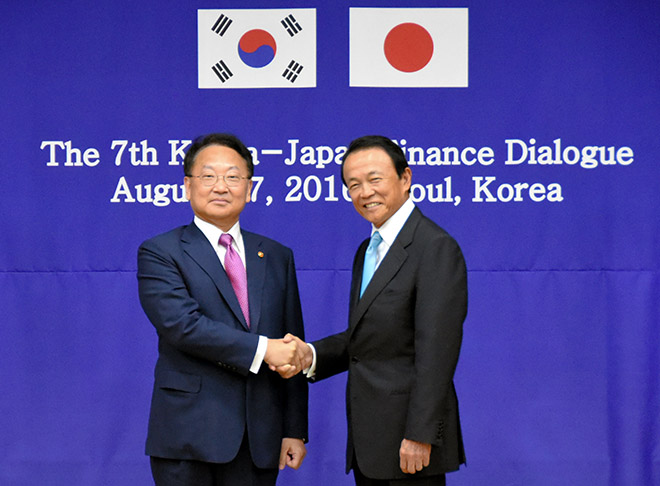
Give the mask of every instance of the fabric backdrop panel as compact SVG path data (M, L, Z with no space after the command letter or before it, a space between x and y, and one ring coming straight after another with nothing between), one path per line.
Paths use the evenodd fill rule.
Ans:
M339 161L349 141L364 134L386 134L404 149L414 176L411 196L419 208L456 238L465 254L469 276L469 309L456 379L468 465L447 479L452 485L651 485L660 483L660 305L659 137L660 115L660 6L657 1L485 1L350 2L173 1L57 2L7 0L1 3L0 158L6 173L0 203L0 306L4 311L0 334L0 379L6 390L0 397L0 425L4 446L0 464L1 485L151 485L148 459L143 452L158 337L137 301L136 251L143 240L193 220L183 189L182 155L192 138L211 132L234 132L251 148L255 162L252 199L241 216L241 227L275 238L294 251L308 340L345 330L353 255L371 228L356 212L342 185ZM465 8L468 16L467 87L350 87L350 48L384 29L350 29L351 8ZM315 87L257 88L198 88L199 62L198 9L243 9L233 28L250 30L250 19L267 9L283 14L311 8L300 25L315 36L314 61L304 49L303 69L315 69ZM300 471L283 471L278 484L353 485L344 472L346 426L344 398L345 374L310 386L310 451ZM223 52L237 84L245 73L255 78L269 72L243 64L233 44ZM434 36L434 56L452 49ZM380 83L394 72L384 63ZM295 34L287 52L296 55ZM375 10L373 22L386 16Z

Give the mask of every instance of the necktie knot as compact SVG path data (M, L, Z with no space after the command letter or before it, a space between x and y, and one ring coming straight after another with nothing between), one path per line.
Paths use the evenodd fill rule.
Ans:
M367 251L375 251L378 247L382 241L382 237L378 231L377 231L372 235L369 246Z
M226 248L228 248L232 245L233 238L230 234L226 233L222 233L219 239L219 244Z

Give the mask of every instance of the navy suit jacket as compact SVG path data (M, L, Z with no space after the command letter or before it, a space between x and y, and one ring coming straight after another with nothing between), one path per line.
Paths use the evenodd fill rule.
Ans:
M359 294L365 253L369 238L360 245L354 260L350 299L348 330L312 343L317 351L316 381L349 370L346 395L348 427L347 471L351 468L354 456L362 472L368 477L376 479L392 479L408 477L399 468L399 448L403 438L432 444L430 465L414 476L434 475L458 469L465 460L453 379L462 340L462 326L467 310L467 272L462 252L453 238L416 208L406 222L381 263L361 298Z
M276 468L278 464L282 437L307 439L307 383L301 375L285 381L263 363L257 374L249 372L260 335L279 339L289 332L304 339L303 322L293 256L291 250L272 240L247 231L242 232L245 249L251 328L247 326L235 293L214 249L194 222L143 242L138 251L138 280L140 301L145 312L158 333L158 353L145 453L157 457L223 463L231 461L236 455L246 429L253 461L260 468Z

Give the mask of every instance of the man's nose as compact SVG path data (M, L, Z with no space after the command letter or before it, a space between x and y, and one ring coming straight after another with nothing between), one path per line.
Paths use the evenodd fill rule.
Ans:
M226 192L228 189L228 187L225 180L223 176L218 176L216 181L214 185L212 187L214 191L222 192Z
M371 184L367 182L361 185L361 197L366 198L367 198L374 194L374 191Z

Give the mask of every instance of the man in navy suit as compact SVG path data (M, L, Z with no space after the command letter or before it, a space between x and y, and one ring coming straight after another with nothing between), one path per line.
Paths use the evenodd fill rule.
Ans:
M342 177L357 212L371 224L371 236L362 243L354 258L347 330L314 342L303 350L303 365L312 381L317 381L348 370L347 399L348 440L346 473L353 469L357 486L445 485L445 472L457 470L465 460L458 411L458 403L453 381L462 339L462 326L467 310L467 272L462 252L453 238L417 209L409 196L412 174L402 150L389 139L379 136L366 136L352 141L344 156Z
M290 377L302 368L296 342L282 339L287 334L304 335L301 308L292 251L271 239L240 229L239 216L251 196L253 164L250 152L236 137L224 134L212 134L194 141L184 158L185 190L195 216L193 222L145 241L138 250L139 301L158 334L158 351L146 449L151 459L152 473L157 486L275 485L278 471L287 465L297 469L304 458L307 433L307 382L301 375Z

